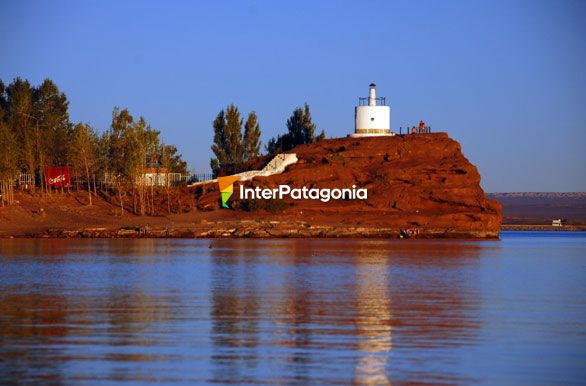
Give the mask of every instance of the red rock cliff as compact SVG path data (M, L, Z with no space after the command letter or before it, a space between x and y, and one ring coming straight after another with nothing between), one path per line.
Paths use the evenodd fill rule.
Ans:
M274 187L282 183L292 187L349 188L353 185L368 189L368 200L332 200L326 203L316 200L284 200L291 204L280 213L274 215L260 210L257 214L242 214L238 208L234 217L259 217L292 222L299 221L314 225L324 224L333 227L383 228L400 230L408 228L420 230L422 237L497 237L502 219L500 203L486 197L480 185L480 176L476 168L463 155L459 143L451 139L444 133L384 137L327 139L314 144L299 146L292 150L299 159L298 163L289 166L283 174L259 178L243 183L247 186ZM218 197L217 186L211 189L198 199L200 208L217 208ZM233 206L238 207L238 189L235 185Z

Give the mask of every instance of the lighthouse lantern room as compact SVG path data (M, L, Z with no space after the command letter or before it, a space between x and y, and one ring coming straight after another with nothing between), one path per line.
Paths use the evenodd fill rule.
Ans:
M355 133L350 136L352 137L381 136L391 136L395 134L390 131L390 106L387 107L385 97L376 97L376 85L372 82L369 86L369 96L365 98L359 98L359 105L355 107Z

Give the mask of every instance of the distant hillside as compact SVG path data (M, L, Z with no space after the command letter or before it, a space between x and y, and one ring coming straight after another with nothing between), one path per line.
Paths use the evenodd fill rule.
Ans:
M488 193L493 197L517 197L540 198L570 198L572 199L579 198L583 199L586 198L586 192L508 192L506 193Z
M512 192L508 193L490 193L486 195L500 202L503 207L503 224L551 224L552 219L562 218L567 220L567 224L578 225L586 225L586 192Z

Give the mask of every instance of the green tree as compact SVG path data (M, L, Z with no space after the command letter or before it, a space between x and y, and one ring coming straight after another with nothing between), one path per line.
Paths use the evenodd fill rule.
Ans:
M311 144L326 137L323 129L318 136L315 136L316 127L312 120L309 106L306 102L303 108L299 107L296 108L291 116L287 121L287 128L288 132L286 134L277 136L269 141L266 146L267 150L271 155L275 155L281 152L288 151L300 144Z
M226 112L225 141L226 139L225 147L228 163L235 165L240 164L242 161L243 150L242 139L242 126L243 122L237 107L233 105L229 105Z
M0 121L5 121L5 120L7 116L7 111L8 103L6 95L6 87L2 80L0 78Z
M91 183L97 169L98 153L98 136L89 124L78 123L73 130L72 141L69 148L69 158L77 176L84 175L86 181L89 200L89 205L92 205Z
M11 205L14 201L13 188L14 182L18 176L19 171L18 166L18 158L19 154L18 149L18 145L15 134L8 127L0 115L0 197L0 201L4 207L5 203Z
M145 200L145 187L146 183L145 179L147 156L147 148L146 133L149 128L144 118L140 117L138 121L134 124L128 134L129 136L126 143L126 149L124 162L125 168L124 174L132 187L133 209L133 213L137 213L136 193L138 192L139 203L140 207L140 214L143 215L146 213Z
M162 150L168 159L166 162L160 162L172 173L187 174L187 162L183 160L182 155L178 151L177 147L173 145L162 144Z
M123 198L126 185L129 181L129 171L133 168L129 161L135 154L129 154L129 149L132 149L133 129L134 119L127 109L120 110L118 107L115 107L112 114L112 123L108 135L109 137L107 141L108 146L107 153L107 172L115 181L117 186L121 209L121 215L124 215L124 207Z
M160 171L161 165L160 158L162 145L159 136L160 132L151 128L148 124L145 130L143 138L146 162L147 169L156 170L157 178ZM155 205L154 207L155 195L154 184L150 184L150 199L148 196L148 190L146 190L146 211L149 211L149 205L151 215L155 215Z
M159 161L161 166L166 169L167 173L176 173L185 174L187 173L187 163L183 160L176 147L172 145L167 145L163 143L161 146L161 152ZM169 179L169 175L167 174L166 177L165 189L167 194L167 205L168 213L171 213L171 209L170 205L171 197L170 193L171 183Z
M68 102L66 97L51 80L45 79L41 85L33 91L33 115L39 128L35 131L35 144L36 154L39 165L39 170L42 181L44 181L44 169L46 165L60 166L64 166L68 164L68 146L71 141L72 127L69 120L68 109Z
M244 129L244 136L242 132L243 119L242 121L238 107L230 104L225 111L221 109L213 123L214 133L214 140L211 148L215 156L210 162L210 165L214 175L219 175L221 170L225 173L233 173L241 171L241 167L244 162L258 155L260 148L260 127L257 116L255 112L251 112L248 116Z
M249 113L247 120L244 127L243 150L243 160L246 161L258 156L260 149L260 138L261 132L256 113L254 111Z
M221 165L225 165L228 161L227 160L227 156L225 148L226 141L225 130L226 123L225 114L224 110L221 110L213 122L214 136L213 143L211 147L215 157L210 160L210 166L214 174L214 175L218 175Z
M163 168L167 169L167 173L171 172L172 166L172 157L171 150L173 148L163 144L161 151L161 157L160 161ZM167 195L167 205L168 213L171 214L170 200L171 202L170 195L170 182L168 178L169 175L167 174L167 178L165 182L165 188Z
M111 136L111 131L107 130L100 135L98 140L97 149L97 154L96 173L101 176L104 180L108 179L106 177L111 171L110 163L109 156L110 158Z
M33 115L33 89L28 81L22 79L17 77L8 87L6 91L7 97L7 121L9 129L15 134L19 150L19 166L24 168L33 177L37 166L36 148L35 144L36 132L38 132L38 123Z
M243 160L244 148L242 140L242 126L243 122L237 107L233 105L229 105L224 113L223 109L213 122L214 132L214 142L211 147L216 157L211 159L210 166L216 176L222 168L228 168L233 169L241 164Z

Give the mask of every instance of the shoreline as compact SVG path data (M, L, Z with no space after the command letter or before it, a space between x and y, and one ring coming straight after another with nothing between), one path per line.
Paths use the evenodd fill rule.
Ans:
M101 224L69 226L25 227L18 229L0 231L0 239L29 238L48 238L71 239L76 238L113 239L159 238L204 239L227 238L258 238L271 239L294 238L361 238L398 239L406 238L419 239L430 239L491 240L498 239L501 231L530 231L581 232L586 231L586 225L573 225L555 226L540 224L502 224L498 231L459 228L433 227L417 227L417 235L408 237L405 232L412 229L405 229L395 226L371 226L310 223L302 221L270 221L242 220L238 221L222 220L209 221L204 219L199 221L172 222L155 224L131 223L103 226Z
M50 228L40 231L5 233L0 233L0 237L5 239L20 238L117 238L125 239L140 238L176 238L193 239L216 238L263 238L268 239L291 238L373 238L396 239L408 238L417 239L452 239L481 240L498 239L498 231L433 228L420 229L417 236L407 237L403 229L392 227L339 226L333 225L315 225L303 222L256 221L234 222L217 221L199 224L169 227L165 226L152 226L144 225L116 227L86 227L73 229L59 228Z
M402 240L401 231L394 228L344 228L324 226L311 226L310 228L302 230L298 228L289 227L285 228L257 228L249 230L236 228L215 228L211 229L191 228L163 228L125 227L116 229L106 228L56 229L52 228L42 232L34 232L10 234L0 234L0 239L218 239L222 238L239 239L247 238L266 239L284 239L288 238L307 239L323 238L332 239L357 239L355 238ZM548 225L502 225L500 232L427 229L421 231L419 236L410 238L416 240L498 240L501 232L586 232L585 225L556 227Z
M568 225L558 226L535 224L501 224L501 231L568 231L577 232L586 231L586 225Z
M49 228L42 230L7 233L0 233L0 239L11 239L18 238L39 239L43 238L62 239L85 238L103 239L107 238L126 239L148 238L183 239L248 238L280 239L287 238L358 238L401 239L402 230L395 227L376 227L321 225L313 225L305 222L255 221L233 222L222 221L206 222L197 225L165 226L135 225L116 227ZM499 239L500 232L507 231L562 231L581 232L586 231L586 225L576 225L556 226L536 224L530 225L502 224L499 232L440 228L421 228L417 236L404 238L444 240L454 239L463 240L492 240Z

